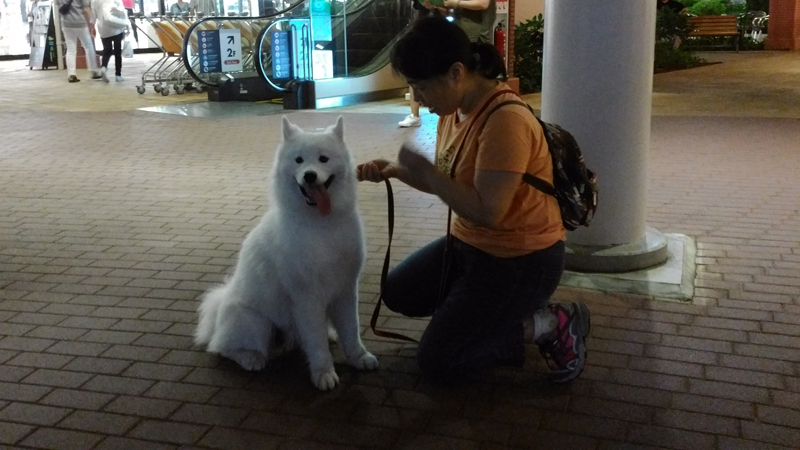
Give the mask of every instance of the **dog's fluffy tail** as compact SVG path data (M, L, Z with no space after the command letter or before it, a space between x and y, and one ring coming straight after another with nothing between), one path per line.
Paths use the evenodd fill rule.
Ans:
M199 317L199 323L196 330L194 340L196 344L205 346L209 344L213 337L217 321L218 312L222 303L228 296L228 285L220 285L203 294L201 304L198 309Z

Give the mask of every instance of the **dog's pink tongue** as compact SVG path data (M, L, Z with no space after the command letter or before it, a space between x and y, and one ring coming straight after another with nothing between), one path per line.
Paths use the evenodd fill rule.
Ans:
M316 204L319 211L322 216L327 216L331 212L331 208L330 197L327 191L328 190L321 186L313 186L306 189Z

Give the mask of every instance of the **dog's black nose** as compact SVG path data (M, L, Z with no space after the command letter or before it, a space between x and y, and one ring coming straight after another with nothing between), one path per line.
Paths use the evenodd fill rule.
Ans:
M317 174L313 171L309 171L304 173L304 178L305 182L310 184L315 182L317 178Z

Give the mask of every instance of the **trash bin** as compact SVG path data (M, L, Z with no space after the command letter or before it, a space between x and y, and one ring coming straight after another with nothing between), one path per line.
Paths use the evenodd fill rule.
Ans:
M283 99L283 103L284 109L290 109L294 110L305 109L315 109L316 103L315 86L313 80L299 80L295 79L290 81L286 84Z

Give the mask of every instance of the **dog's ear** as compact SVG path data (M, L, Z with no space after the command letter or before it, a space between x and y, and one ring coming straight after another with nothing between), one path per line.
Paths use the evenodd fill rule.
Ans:
M297 134L303 132L300 128L290 122L286 116L282 116L282 124L283 136L284 140L288 140Z
M342 116L339 116L335 125L330 129L328 130L332 130L333 133L340 141L344 141L343 136L344 131L343 118Z

